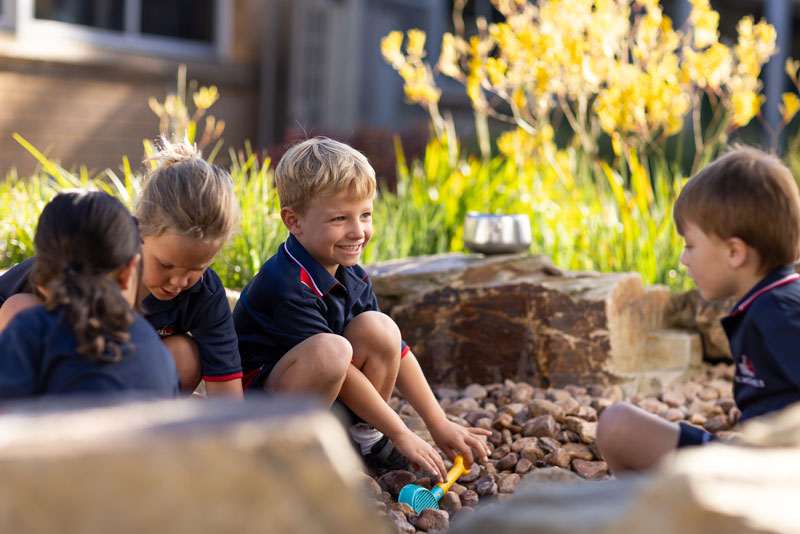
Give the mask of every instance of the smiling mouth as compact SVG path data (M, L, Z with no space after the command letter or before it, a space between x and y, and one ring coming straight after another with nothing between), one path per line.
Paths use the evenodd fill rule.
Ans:
M341 248L347 251L354 252L358 252L361 248L361 244L357 244L359 245L340 245Z

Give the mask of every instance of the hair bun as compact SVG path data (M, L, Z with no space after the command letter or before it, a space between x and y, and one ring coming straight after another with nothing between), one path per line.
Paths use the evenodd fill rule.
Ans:
M178 141L171 142L163 134L155 140L154 144L157 152L145 161L151 162L155 162L158 168L162 168L189 161L202 158L202 154L195 144L189 142L188 138L185 137Z

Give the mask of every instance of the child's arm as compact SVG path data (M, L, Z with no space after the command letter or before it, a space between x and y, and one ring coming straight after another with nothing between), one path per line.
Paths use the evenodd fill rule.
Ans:
M240 377L232 380L220 381L206 381L206 392L208 397L224 396L239 399L243 399L242 381Z
M402 358L396 384L399 391L404 396L425 422L435 442L449 458L453 459L458 452L464 456L466 466L470 465L474 462L472 450L476 451L481 461L486 462L489 451L484 441L478 436L488 436L492 433L488 430L472 427L464 427L448 420L431 390L419 364L413 353L410 351Z
M434 448L408 428L395 411L391 409L369 380L358 368L351 364L347 372L345 380L339 395L339 400L365 421L387 436L392 442L396 449L407 458L415 468L421 467L433 474L441 481L447 480L447 471L441 457Z

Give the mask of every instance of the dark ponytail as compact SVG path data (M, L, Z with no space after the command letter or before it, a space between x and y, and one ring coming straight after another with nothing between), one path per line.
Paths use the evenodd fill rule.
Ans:
M48 310L63 308L76 336L78 345L77 352L98 359L114 361L121 357L120 345L128 341L127 327L133 322L132 309L117 286L108 275L127 264L141 250L139 233L135 222L124 205L117 199L103 192L73 191L58 194L44 209L39 218L35 239L36 257L30 277L32 285L45 288L45 305Z

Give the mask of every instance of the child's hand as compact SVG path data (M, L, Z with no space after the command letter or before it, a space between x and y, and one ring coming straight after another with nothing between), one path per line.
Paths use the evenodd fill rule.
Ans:
M475 450L481 462L486 463L489 452L486 442L478 436L491 436L491 431L475 427L465 427L443 418L441 422L427 426L435 442L451 460L459 453L463 454L466 468L474 463L473 450Z
M442 482L446 480L447 476L447 470L440 455L431 445L410 430L400 436L392 440L395 448L407 458L415 470L423 468L432 474L437 478L437 482Z

